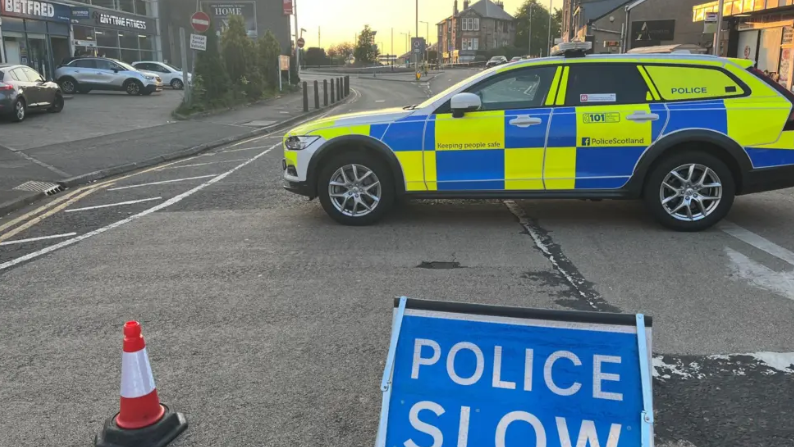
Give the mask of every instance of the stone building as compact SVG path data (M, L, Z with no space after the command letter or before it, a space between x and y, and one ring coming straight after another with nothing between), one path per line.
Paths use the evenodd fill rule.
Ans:
M474 61L478 51L488 51L514 44L516 31L515 18L505 11L503 2L499 1L484 0L471 4L469 0L463 0L463 10L458 10L459 1L455 0L453 6L453 14L437 24L440 56L444 62L469 62Z

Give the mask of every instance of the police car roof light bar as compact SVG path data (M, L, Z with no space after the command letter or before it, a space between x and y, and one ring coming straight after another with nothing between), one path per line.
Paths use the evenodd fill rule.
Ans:
M582 57L584 54L592 49L592 42L563 42L553 47L550 54L553 56L576 57Z

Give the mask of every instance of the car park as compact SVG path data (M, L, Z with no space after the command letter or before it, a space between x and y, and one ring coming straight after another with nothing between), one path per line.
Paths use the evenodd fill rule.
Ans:
M141 71L119 60L104 58L81 57L73 60L64 65L59 66L55 72L55 78L65 94L82 93L87 93L93 90L124 91L131 95L149 95L155 92L162 91L162 80L158 74Z
M0 115L9 118L15 122L21 122L26 118L28 111L39 110L57 113L62 111L64 106L64 97L58 84L46 81L43 76L33 69L25 65L0 64Z
M137 69L146 72L155 73L160 76L164 85L168 85L175 89L179 90L183 89L185 84L183 78L183 74L182 69L163 62L153 61L139 61L132 63L132 66ZM192 75L188 72L188 83L192 82Z
M490 68L499 65L503 64L508 63L507 57L503 56L493 56L486 64L486 68Z
M515 199L643 199L651 215L664 226L680 231L700 231L715 225L729 212L735 196L794 187L794 95L753 67L753 61L686 54L588 55L589 42L558 45L553 57L528 60L486 70L415 106L324 118L298 126L284 136L283 176L287 190L318 199L327 213L342 224L359 225L375 223L386 214L396 198Z

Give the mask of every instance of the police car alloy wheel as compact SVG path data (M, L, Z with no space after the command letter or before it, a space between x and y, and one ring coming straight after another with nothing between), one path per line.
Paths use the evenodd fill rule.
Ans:
M374 223L381 219L390 208L394 198L394 188L390 173L385 164L375 157L365 154L354 154L350 153L334 158L331 162L325 165L320 175L318 183L318 193L322 205L326 212L338 222L348 225L366 225Z
M648 178L645 189L645 202L659 222L668 227L680 231L698 231L706 229L720 221L728 212L733 203L735 188L732 172L722 161L710 154L701 152L688 152L673 155L665 158L654 167Z

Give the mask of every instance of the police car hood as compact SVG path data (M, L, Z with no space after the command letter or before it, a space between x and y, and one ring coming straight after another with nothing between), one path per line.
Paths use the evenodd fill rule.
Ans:
M398 107L371 111L331 116L308 122L291 130L286 136L309 135L318 130L331 128L357 126L392 122L408 116L416 112Z

